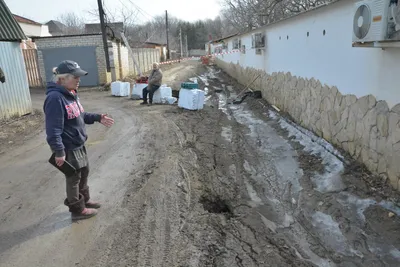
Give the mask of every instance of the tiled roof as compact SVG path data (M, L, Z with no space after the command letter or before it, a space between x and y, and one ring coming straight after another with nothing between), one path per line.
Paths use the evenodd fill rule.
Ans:
M15 15L14 13L14 18L15 18L17 22L29 24L40 26L43 25L39 23L34 21L21 16Z
M26 37L20 26L17 22L7 6L4 1L5 0L0 0L0 41L19 41L25 39L26 39Z

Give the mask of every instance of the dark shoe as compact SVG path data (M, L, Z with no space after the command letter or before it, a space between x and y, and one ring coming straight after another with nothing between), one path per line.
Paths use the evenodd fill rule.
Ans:
M71 215L72 220L81 220L90 218L96 215L97 215L98 211L96 209L86 208L81 212L79 213L72 212Z
M141 103L139 104L141 105L148 105L148 103L149 102L145 101Z
M99 209L101 206L101 204L97 202L90 201L86 203L85 204L86 208L95 209Z

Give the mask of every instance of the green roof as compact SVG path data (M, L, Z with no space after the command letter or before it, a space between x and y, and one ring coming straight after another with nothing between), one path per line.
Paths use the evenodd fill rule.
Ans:
M25 39L26 39L26 37L20 26L17 22L7 6L4 1L5 0L0 0L0 41L19 41Z

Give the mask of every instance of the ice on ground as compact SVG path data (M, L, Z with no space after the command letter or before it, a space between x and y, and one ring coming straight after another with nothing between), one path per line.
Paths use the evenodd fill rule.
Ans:
M341 159L344 159L337 150L333 148L333 146L323 139L316 136L311 132L297 125L290 123L275 113L274 111L270 110L268 116L275 119L279 119L280 126L288 131L289 138L290 137L294 136L296 141L303 145L305 151L313 155L320 157L325 168L325 172L322 174L316 174L312 179L316 187L316 190L323 193L332 192L337 192L343 190L345 187L341 178L341 174L344 169L344 165Z
M361 220L362 225L365 221L364 211L370 206L376 204L376 203L377 202L372 199L362 199L350 193L346 192L341 192L338 196L336 200L343 206L348 208L349 210L350 208L353 213L357 214L358 219Z
M257 193L252 185L246 180L243 182L245 182L246 188L249 196L252 202L259 204L261 204L263 203L261 199L257 194Z
M344 255L353 256L348 251L350 250L347 243L346 244L346 239L343 235L339 227L339 224L333 220L331 216L318 211L312 215L312 224L319 234L324 243L328 245L331 249L340 253Z
M200 78L200 80L206 85L204 86L209 86L208 78L206 76L202 75L198 77Z
M222 127L222 129L221 136L225 138L228 142L231 142L232 140L232 127L228 126L230 127Z
M276 174L279 178L279 183L275 186L280 187L285 186L290 184L291 188L292 197L298 198L298 195L302 188L299 181L302 175L302 173L294 156L293 150L286 140L282 139L271 126L269 126L267 122L257 118L255 114L250 110L247 109L245 104L239 105L230 106L229 108L237 122L247 127L250 131L249 135L252 139L261 155L267 161L272 161L275 167ZM264 179L262 171L257 174Z

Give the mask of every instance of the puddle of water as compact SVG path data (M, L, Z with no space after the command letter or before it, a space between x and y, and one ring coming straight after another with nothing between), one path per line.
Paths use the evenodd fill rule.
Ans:
M384 200L383 200L378 204L382 207L390 211L391 211L399 216L400 216L400 208L397 206L392 202L388 202Z
M222 127L222 129L221 136L227 140L229 142L233 141L232 140L232 135L233 137L232 131L232 127L230 126L228 127Z
M351 209L354 214L357 214L358 220L359 218L363 224L365 221L365 217L363 213L369 206L376 204L376 201L375 201L371 199L362 199L354 195L347 192L341 192L336 199L340 204L349 209Z
M255 168L251 166L247 160L245 160L243 166L246 172L250 174L255 175L256 173L256 172Z
M269 220L265 217L262 214L258 213L260 216L265 226L271 230L272 232L276 233L277 227L277 225L273 222Z
M343 235L339 227L339 224L333 220L331 216L318 211L312 215L312 224L317 231L324 243L328 245L331 249L340 253L344 255L353 256L352 253L349 253L350 249L346 243L346 239Z
M225 94L223 94L219 93L218 95L217 93L219 100L219 109L226 115L229 120L232 120L232 118L230 114L228 113L227 104L227 98Z
M325 141L319 140L320 139L310 132L303 128L299 131L299 126L294 126L279 116L274 112L270 110L268 115L272 118L278 119L281 127L287 130L289 137L294 136L296 141L297 141L304 146L304 151L308 152L313 155L320 157L325 168L325 173L321 174L317 174L311 179L316 186L316 190L322 193L335 192L342 191L345 187L341 178L341 174L344 169L344 163L338 158L343 158L331 145Z
M397 249L392 249L390 252L391 255L395 258L399 260L400 260L400 251Z
M258 149L261 153L261 155L265 155L265 161L272 161L275 167L276 173L280 180L277 186L287 187L285 186L290 183L291 187L291 192L297 201L299 192L302 190L299 180L302 176L303 172L300 169L297 162L294 158L294 153L290 145L282 138L276 134L275 130L262 120L255 117L255 116L252 112L245 109L246 103L235 107L230 107L237 122L251 129L249 135L257 145Z
M400 251L396 248L393 246L386 243L385 240L381 240L380 242L376 242L376 240L373 241L369 239L367 241L368 248L370 252L376 255L379 255L379 257L382 261L386 262L386 266L398 266L398 261L400 261ZM396 263L391 262L396 260Z
M261 198L257 195L257 193L252 185L246 180L243 182L245 182L246 188L249 196L252 202L258 204L262 204L263 202Z
M282 225L282 226L287 228L288 227L289 227L295 222L293 216L286 213L284 217L284 219Z
M198 77L200 78L200 80L206 85L204 86L209 86L208 78L206 76L202 75Z

